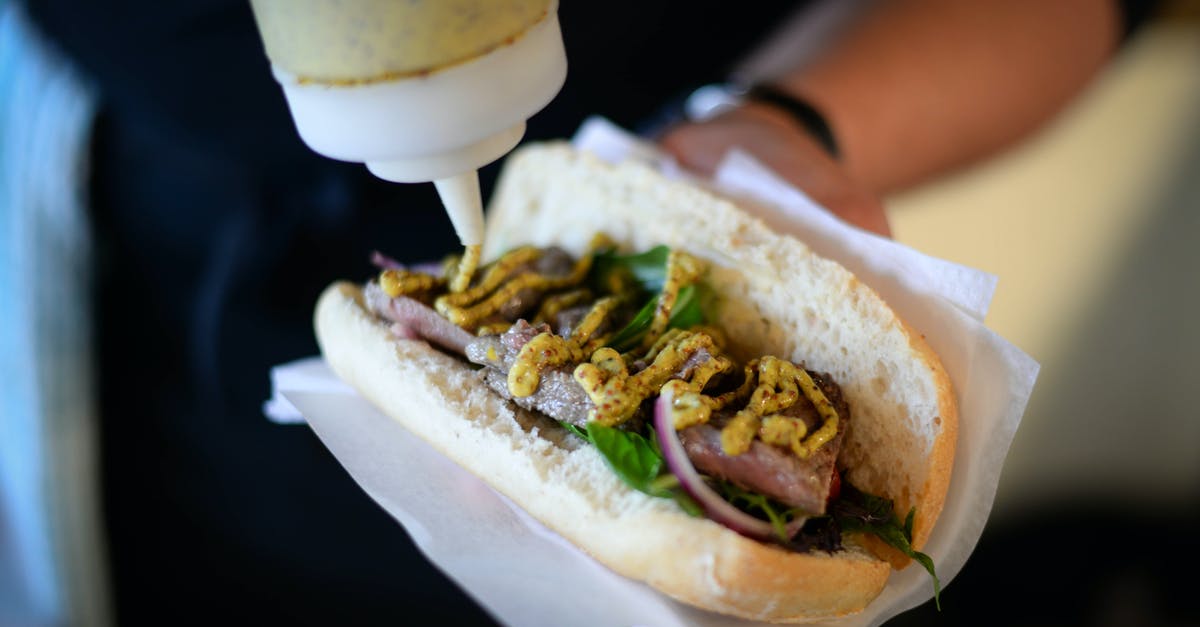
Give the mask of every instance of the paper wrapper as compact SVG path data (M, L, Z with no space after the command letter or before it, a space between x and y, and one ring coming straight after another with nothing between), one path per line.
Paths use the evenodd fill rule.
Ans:
M550 531L471 474L454 465L338 381L319 358L278 366L272 374L276 397L267 403L268 414L281 421L303 417L362 488L404 526L424 554L501 622L513 625L565 625L728 626L753 623L697 610L667 598L647 586L611 572ZM953 475L943 512L924 551L932 556L944 587L960 571L980 536L993 502L1002 465L1034 384L1038 364L982 324L996 282L991 275L923 255L904 246L845 225L748 156L732 152L708 185L736 199L777 230L795 234L820 254L839 261L875 290L936 349L955 385L960 409L960 423ZM893 574L880 597L862 613L830 623L842 625L876 625L933 597L931 579L918 565ZM652 162L669 174L684 176L673 164L646 145L601 119L587 121L575 138L576 145L613 161L629 158ZM561 581L570 581L579 594L562 594ZM953 587L948 587L946 602L953 602Z

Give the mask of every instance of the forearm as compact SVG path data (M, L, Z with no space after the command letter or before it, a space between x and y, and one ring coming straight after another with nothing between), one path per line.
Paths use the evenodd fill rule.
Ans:
M1115 2L1104 0L896 0L875 5L816 60L776 80L777 84L815 104L826 115L837 137L843 165L851 176L868 188L881 193L908 186L996 151L1042 124L1071 99L1103 64L1117 46L1121 23Z

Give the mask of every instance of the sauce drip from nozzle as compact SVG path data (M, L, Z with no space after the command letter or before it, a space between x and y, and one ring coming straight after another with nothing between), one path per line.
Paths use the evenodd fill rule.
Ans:
M465 250L450 283L450 292L461 292L467 288L480 259L484 228L484 219L482 201L477 170L472 170L460 174L436 180L434 182L446 210Z

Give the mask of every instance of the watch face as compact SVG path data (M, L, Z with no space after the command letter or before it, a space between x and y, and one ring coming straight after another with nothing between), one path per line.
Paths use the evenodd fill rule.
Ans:
M693 121L703 121L714 117L722 112L739 104L741 100L741 92L728 85L722 84L710 84L698 88L689 95L684 103L684 114L687 119Z

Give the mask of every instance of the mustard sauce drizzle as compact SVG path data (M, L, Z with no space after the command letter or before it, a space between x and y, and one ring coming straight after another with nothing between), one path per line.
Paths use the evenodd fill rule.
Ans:
M524 397L533 394L540 383L541 372L546 368L573 362L582 361L589 352L593 351L603 342L603 338L592 339L592 335L619 303L615 297L607 297L597 301L569 338L565 338L550 331L538 334L522 347L509 371L507 380L509 391L516 397Z
M700 326L689 329L667 329L681 289L699 280L705 271L703 262L685 252L673 250L668 255L665 281L649 327L639 347L623 355L603 345L608 338L595 333L622 303L622 296L609 296L596 301L568 338L549 332L538 334L522 347L507 375L508 389L516 398L534 394L545 369L569 363L579 363L572 374L595 405L588 418L608 427L628 421L648 397L670 390L673 397L672 422L677 430L708 422L713 413L745 398L746 404L720 431L722 450L731 457L747 452L755 439L786 448L803 459L837 435L839 415L808 372L791 362L768 355L744 365L742 382L737 388L712 397L703 391L716 376L734 371L735 364L723 354L724 337L718 330ZM401 270L384 270L378 280L390 297L440 290L450 288L433 302L436 310L453 323L483 335L507 331L511 322L485 322L522 289L543 293L577 287L545 297L533 321L548 322L565 309L589 302L592 292L581 286L592 266L594 251L608 242L600 236L593 241L592 250L579 259L566 276L553 277L519 269L538 260L542 251L530 246L515 249L488 266L475 286L469 284L479 260L479 247L468 247L457 266L449 265L449 279ZM802 395L813 405L824 422L810 434L802 420L779 414L799 401ZM713 357L694 367L685 381L676 376L682 366L701 349ZM636 361L650 362L643 370L631 375L628 365ZM627 293L614 272L612 288Z
M567 276L553 277L531 272L508 278L520 264L505 256L486 273L480 285L461 292L443 295L435 301L435 309L454 324L467 327L497 313L503 305L523 290L533 290L541 293L573 286L584 281L591 267L593 255L589 253L579 259ZM536 254L526 262L537 258Z
M453 293L460 293L467 289L478 265L481 254L481 245L466 245L462 258L457 265L457 269L453 277L450 282L450 291Z
M388 269L381 272L379 278L379 285L389 297L393 298L441 289L446 283L444 279L427 274L395 269Z
M537 260L541 255L541 251L532 246L525 246L510 251L488 267L477 284L460 292L442 295L438 300L449 306L462 306L479 300L496 289L509 278L522 266Z
M601 348L592 354L590 362L581 364L574 370L574 378L585 390L595 405L589 415L589 420L594 420L605 426L614 426L631 419L643 400L658 393L688 359L701 349L707 349L714 358L694 369L691 378L692 384L701 389L714 374L728 370L732 365L728 358L718 355L712 337L704 333L684 331L676 335L658 351L651 364L636 374L630 375L625 360L613 348Z
M757 382L745 407L735 415L721 431L722 450L728 455L735 456L747 452L756 437L769 444L788 447L797 457L806 458L814 451L837 435L839 417L832 404L805 370L791 362L767 355L759 360L754 372L757 376ZM795 404L801 393L812 404L823 420L822 426L808 435L807 428L801 420L777 414Z
M643 339L642 348L652 347L667 328L671 314L678 299L679 291L685 286L697 282L704 273L705 266L699 259L682 251L672 249L668 255L665 282L655 310L650 329Z
M534 324L552 322L557 314L567 309L592 301L592 292L585 288L575 290L551 295L544 299L533 319Z

